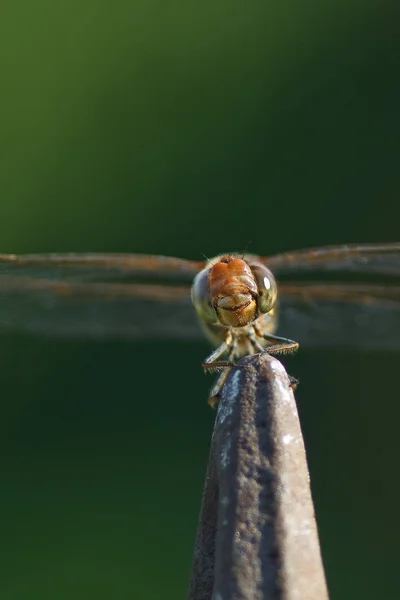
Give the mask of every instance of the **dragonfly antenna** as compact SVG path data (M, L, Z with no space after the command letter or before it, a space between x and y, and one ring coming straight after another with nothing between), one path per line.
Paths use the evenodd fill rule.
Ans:
M245 256L248 251L249 248L252 243L252 240L248 240L247 244L246 244L244 252L242 254L242 260L243 260Z

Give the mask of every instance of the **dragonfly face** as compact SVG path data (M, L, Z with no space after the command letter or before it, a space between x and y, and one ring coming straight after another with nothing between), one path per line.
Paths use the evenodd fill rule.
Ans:
M277 294L277 288L275 279L269 269L260 263L254 262L250 263L238 257L230 255L224 255L211 260L207 265L195 278L192 288L192 301L200 319L208 323L219 324L224 327L242 327L254 321L262 314L268 313L275 305Z
M275 305L277 297L277 287L275 279L270 270L264 265L258 262L245 260L239 257L230 255L223 255L209 261L205 268L196 276L192 286L191 295L193 304L199 318L207 325L219 326L222 336L226 333L227 328L242 328L256 321L261 316L271 312Z

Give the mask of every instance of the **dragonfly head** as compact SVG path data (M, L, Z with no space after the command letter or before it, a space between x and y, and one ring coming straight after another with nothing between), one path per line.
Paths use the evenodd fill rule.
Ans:
M277 288L274 276L269 269L262 264L255 261L247 261L236 256L224 255L210 261L207 265L196 277L192 286L192 301L200 319L211 324L217 324L227 327L243 327L254 321L261 314L267 313L274 307L277 296Z

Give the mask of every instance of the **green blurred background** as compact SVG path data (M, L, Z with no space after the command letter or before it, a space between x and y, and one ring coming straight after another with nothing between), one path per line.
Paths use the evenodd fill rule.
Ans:
M0 100L0 252L94 251L159 253L198 259L231 250L267 253L328 243L399 240L399 40L395 4L368 1L242 2L233 1L189 2L77 0L22 2L2 6L0 20L1 95ZM200 365L208 344L53 341L4 334L0 338L1 397L0 450L0 596L2 600L177 599L186 596L214 413L205 405L210 381L203 376ZM399 524L398 355L352 352L334 347L321 352L303 350L290 363L290 372L302 380L297 396L307 446L324 559L332 600L398 599Z

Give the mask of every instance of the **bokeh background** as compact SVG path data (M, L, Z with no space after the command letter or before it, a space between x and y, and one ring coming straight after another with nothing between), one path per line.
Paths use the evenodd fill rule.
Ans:
M399 86L400 48L395 3L337 0L270 3L227 1L200 2L72 0L65 2L23 0L2 6L0 21L0 251L4 253L81 251L142 252L195 258L233 250L265 254L324 243L399 240ZM122 598L149 600L185 598L214 414L205 404L211 380L204 377L199 364L208 350L207 343L88 341L58 341L4 334L0 335L0 510L0 597L4 600L76 600ZM399 526L398 355L354 352L333 347L322 352L303 350L290 364L290 372L302 380L297 396L307 448L324 559L332 600L398 599Z

